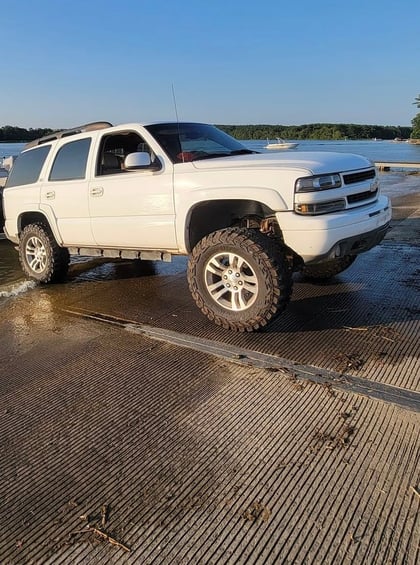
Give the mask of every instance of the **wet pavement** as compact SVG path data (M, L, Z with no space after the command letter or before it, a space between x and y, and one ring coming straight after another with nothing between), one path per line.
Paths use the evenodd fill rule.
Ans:
M0 520L0 562L5 563L231 563L416 563L420 539L419 338L420 191L410 190L394 198L393 228L381 245L360 257L348 270L327 284L311 285L296 274L292 300L286 312L265 333L235 334L213 325L196 308L187 289L184 257L171 263L89 260L73 262L66 283L42 288L22 281L16 255L9 242L0 240L2 287L0 298L0 469L2 474Z

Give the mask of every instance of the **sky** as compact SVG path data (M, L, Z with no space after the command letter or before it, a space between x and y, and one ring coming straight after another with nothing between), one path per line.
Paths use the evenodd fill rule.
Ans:
M179 119L220 124L272 124L295 125L323 122L410 126L418 110L412 102L420 93L420 0L159 0L0 0L0 49L1 55L0 124L31 128L67 128L94 121L109 121L114 124L176 119L176 108Z

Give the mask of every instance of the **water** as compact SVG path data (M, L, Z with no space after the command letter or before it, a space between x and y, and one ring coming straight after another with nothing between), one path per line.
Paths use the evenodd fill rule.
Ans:
M1 165L1 160L5 157L18 155L22 150L24 147L26 143L0 143L0 167Z
M360 154L374 161L383 162L391 161L398 162L407 162L420 163L420 145L416 145L404 142L396 142L388 140L344 140L340 141L318 140L296 140L299 144L297 148L292 151L333 151ZM12 155L17 155L24 147L26 143L0 143L0 159ZM271 151L264 148L268 140L248 140L241 142L248 147L257 151L266 152Z
M35 283L26 280L23 275L20 266L17 253L10 242L4 239L0 239L0 300L12 296L16 296L21 293L26 292L28 289L36 287Z
M402 142L364 140L352 141L299 140L299 146L291 152L314 151L332 151L361 154L374 161L389 162L387 161L420 163L420 146ZM21 272L17 253L10 242L0 239L0 306L4 299L15 296L34 287L34 283L26 281ZM382 192L391 196L420 192L420 175L406 170L385 172L380 174ZM0 165L1 158L11 155L17 155L24 147L25 143L0 143ZM263 152L273 151L263 149L268 140L251 140L243 142L248 148ZM92 278L107 278L110 265L104 265L100 268L92 264ZM112 273L118 278L119 274L111 268ZM90 275L84 273L85 278Z
M332 141L324 140L289 140L299 142L297 148L291 151L295 152L308 151L331 151L343 153L353 153L362 155L376 162L388 162L390 161L399 162L420 163L420 145L416 145L405 142L397 142L386 140L355 140ZM267 144L267 140L251 140L243 142L248 148L263 152L274 152L263 147ZM279 151L284 152L284 150Z

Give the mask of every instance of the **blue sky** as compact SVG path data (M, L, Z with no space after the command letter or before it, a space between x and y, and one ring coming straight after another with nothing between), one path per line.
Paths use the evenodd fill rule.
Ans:
M420 0L346 0L223 0L122 0L0 0L2 72L0 87L0 125L64 128L91 121L105 120L117 123L166 119L175 119L172 84L175 89L179 118L221 124L299 124L321 122L409 125L418 110L412 103L420 91Z

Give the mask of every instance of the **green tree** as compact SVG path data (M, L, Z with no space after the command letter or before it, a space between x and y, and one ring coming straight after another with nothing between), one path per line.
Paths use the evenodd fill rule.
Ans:
M314 124L305 124L297 126L271 125L267 124L253 125L219 125L219 127L234 137L244 140L249 139L274 139L278 137L290 139L323 139L327 140L352 139L369 139L373 138L390 139L397 137L406 138L410 137L411 131L411 127L399 126L387 126L355 124L338 124L316 123Z
M414 139L420 139L420 113L419 113L413 118L412 123L412 128L411 138ZM413 104L417 105L418 108L420 108L420 95L419 95L415 98L415 102Z
M420 139L420 113L419 113L413 118L412 123L412 128L413 126L411 137L413 139Z

